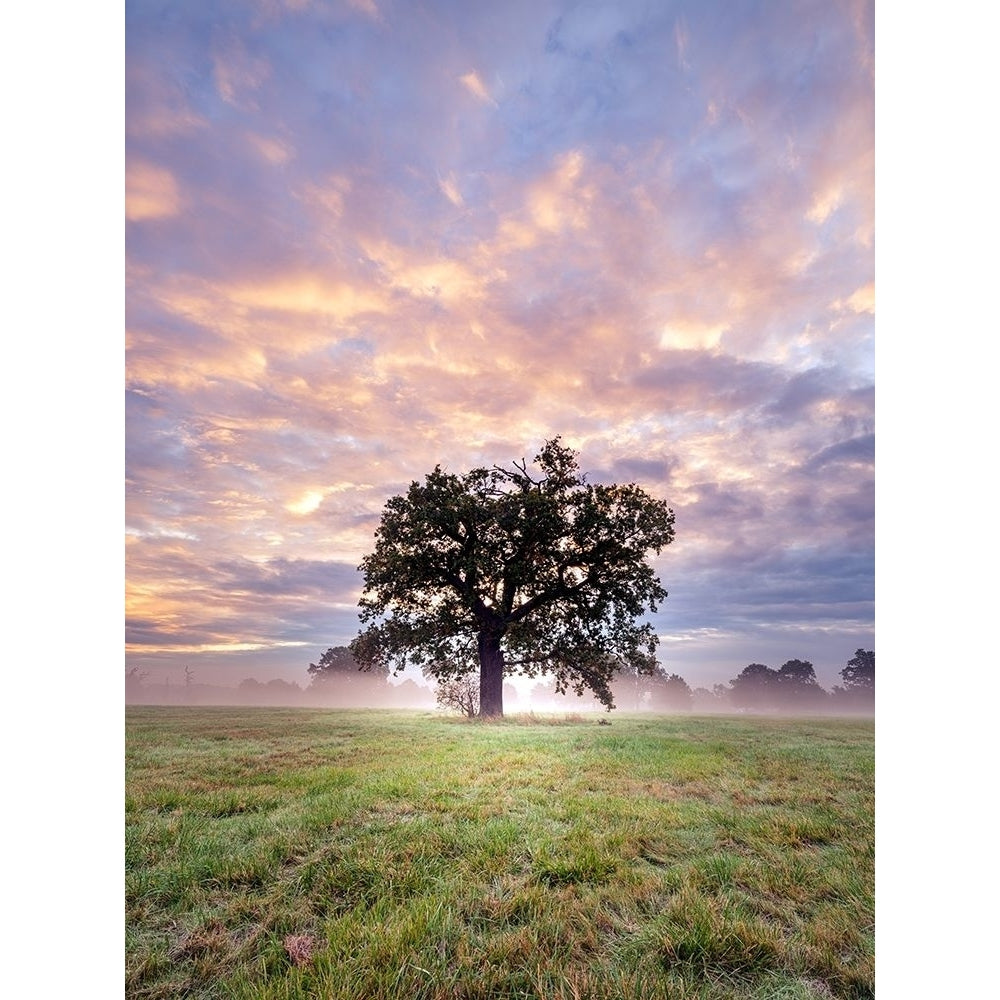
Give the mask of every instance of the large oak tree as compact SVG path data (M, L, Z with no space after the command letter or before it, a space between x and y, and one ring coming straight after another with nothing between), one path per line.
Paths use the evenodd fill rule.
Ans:
M362 666L391 665L396 672L411 662L441 680L479 671L481 716L502 716L504 674L554 674L558 691L590 689L607 708L614 707L609 682L622 667L653 673L657 636L642 616L668 596L647 560L674 539L674 511L636 485L592 485L580 472L575 453L556 439L547 442L530 467L524 460L507 467L477 468L459 476L438 467L385 505L373 552L360 565L366 585L359 604L363 628L350 647Z

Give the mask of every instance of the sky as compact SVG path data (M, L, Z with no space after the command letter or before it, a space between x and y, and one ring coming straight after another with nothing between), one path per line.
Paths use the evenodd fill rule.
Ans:
M359 561L370 549L385 501L440 464L452 472L534 456L546 440L560 434L593 482L635 482L676 510L676 540L653 561L669 597L653 617L662 665L697 687L727 682L749 663L809 659L828 690L857 648L875 649L874 366L875 85L873 4L861 2L468 3L278 0L233 3L128 1L125 7L125 522L126 662L150 678L235 685L245 677L308 682L307 664L358 633Z
M330 604L317 616L314 645L280 647L287 641L263 602L241 625L217 629L217 635L278 635L257 652L198 653L194 627L224 602L222 593L203 582L226 563L216 548L237 531L231 525L222 536L197 528L205 556L186 547L196 605L182 604L183 588L139 571L137 484L162 493L170 485L166 472L152 483L134 462L140 453L150 454L149 429L137 434L131 401L121 406L123 327L135 338L137 289L154 287L148 279L137 286L134 268L139 259L167 290L177 274L209 295L222 281L211 270L183 263L182 249L199 245L193 224L210 205L194 197L206 188L184 172L201 165L224 135L218 112L236 113L212 95L212 32L205 3L186 8L171 31L152 25L146 7L74 4L16 5L7 12L0 102L4 109L5 364L0 365L0 415L4 422L4 538L8 706L15 710L3 732L11 759L9 797L34 819L19 828L25 847L37 857L62 857L71 864L77 898L86 900L89 918L73 937L60 942L89 979L119 989L121 961L105 944L120 923L119 871L124 732L121 718L122 664L141 655L133 646L122 655L122 584L163 594L157 617L129 610L129 640L136 620L167 622L176 612L174 636L158 646L151 630L142 643L153 681L210 663L216 675L304 678L304 664L338 637ZM952 3L945 16L938 7L881 0L876 9L879 437L885 460L879 470L877 591L881 667L878 700L879 751L876 775L880 981L901 994L927 992L929 983L973 993L981 986L980 962L929 962L913 945L925 939L928 904L936 912L973 912L982 903L982 858L975 852L956 850L956 831L988 824L997 673L987 668L994 647L994 589L987 586L997 544L987 528L995 518L994 447L996 368L988 351L994 322L1000 149L983 123L993 119L998 73L994 12L978 2ZM765 516L755 522L763 540L766 525L774 548L758 548L758 561L713 555L725 543L747 539L754 521L712 514L717 531L694 534L693 514L704 501L680 486L696 480L691 435L657 439L676 460L669 483L642 479L648 489L661 487L678 512L678 539L657 563L671 592L658 619L663 634L686 635L687 641L664 642L665 660L691 680L732 677L747 661L760 660L774 666L790 657L809 657L824 684L872 626L831 612L829 601L816 616L738 613L762 588L739 585L757 567L762 582L780 580L776 567L792 545L803 548L801 519L776 506L775 490L783 493L802 478L790 476L776 485L763 465L753 472ZM684 20L687 86L669 91L660 82L659 120L627 118L619 111L618 128L645 127L625 153L654 149L657 135L685 99L706 106L710 78L746 111L751 90L763 97L776 73L787 79L789 65L811 62L796 45L780 48L792 21L844 44L839 90L818 102L794 101L788 88L757 118L765 142L784 149L783 121L793 137L815 137L812 157L800 160L800 184L817 184L820 162L848 152L825 146L827 128L846 123L849 106L859 102L870 117L870 94L856 76L861 50L846 41L854 15L847 7L802 10L773 3L755 13L732 3L712 7L731 32L768 40L768 55L715 41L717 28L698 6L663 8L664 25L644 24L639 42L661 39L662 60L636 68L628 109L639 109L644 78L653 86L656 67L677 79L677 42L670 16ZM508 87L507 96L491 91L497 113L509 111L509 94L544 65L555 76L556 62L545 49L548 30L561 13L539 5L520 45L497 33L488 43L464 33L467 49L450 92L446 87L411 91L427 106L426 121L435 109L459 108L465 116L491 109L465 103L459 108L461 77L475 69L482 84ZM122 221L123 180L138 158L177 172L175 215ZM748 441L786 463L793 434L853 440L816 416L761 431L760 406L740 414L732 394L713 397L718 407L731 399L731 421L743 420ZM198 360L234 398L252 383L226 376L221 362L237 350L235 334L188 332L184 360L170 362L194 378ZM691 357L715 365L719 355L739 370L759 362L776 382L795 378L778 344L756 361L731 338L750 329L736 318L720 339L720 350ZM48 877L37 866L25 866L10 877L21 925L49 922L51 893L38 891ZM158 391L164 429L187 421L187 432L208 416L238 412L225 398L171 410L185 392L164 382ZM602 469L605 451L636 460L610 427L603 438L582 439L580 414L597 413L612 396L590 397L571 412L586 466ZM671 218L691 219L691 194L667 202L668 185L653 208L625 217L641 223L642 240L685 235L679 228L664 229ZM413 461L399 459L401 483L420 477L439 459L461 469L478 460L445 437L446 454L431 457L407 426L393 433L406 433ZM871 316L866 337L846 336L839 364L853 384L871 383ZM678 259L660 261L646 241L623 245L673 288L697 273ZM345 6L342 20L371 41L385 39L393 24L413 39L417 25L398 26L402 14L380 5L382 20L369 23ZM800 208L775 215L776 228L761 228L758 252L798 226L813 207L808 196L796 196ZM855 533L832 521L806 540L835 559ZM140 142L135 112L141 94L166 127ZM148 327L149 353L180 343L183 324ZM247 180L244 171L215 179L211 198L217 209ZM982 952L990 943L988 922L970 922L963 930L969 956ZM517 455L532 454L543 427L522 443L513 424L494 421L495 435L512 439ZM659 329L638 326L621 330L659 359ZM661 147L690 155L705 134L692 127ZM30 968L50 959L50 944L37 936L23 941ZM599 130L565 144L597 156L610 150ZM274 517L281 513L282 478L270 472L266 502ZM589 359L593 369L610 380L619 361L613 350ZM289 8L282 24L300 22L303 38L336 36L307 30L308 9ZM857 260L867 260L858 283L845 280L844 294L873 280L870 249L859 247ZM310 612L330 591L288 587ZM947 866L949 878L913 880L914 865ZM438 35L433 56L424 56L425 72L449 71ZM66 815L92 817L70 844L65 837ZM675 419L697 419L692 401L670 397ZM708 466L698 482L732 483L723 465ZM160 509L156 516L165 526L182 522L189 535L198 509L180 519ZM655 306L644 285L629 286L627 302ZM137 353L132 339L124 357L129 385L136 380ZM495 202L497 212L518 209L529 220L528 186L522 202ZM502 61L521 70L515 79L488 75ZM356 422L374 422L379 414L358 405L350 413ZM64 889L67 865L52 867L53 892ZM632 394L638 413L644 398L635 387L614 397L624 407ZM592 46L590 79L604 65L601 45ZM374 437L385 455L399 453L395 437ZM139 88L135 74L145 66L159 86ZM515 190L515 168L488 163ZM331 548L321 539L310 559L332 561ZM307 87L288 113L308 116ZM379 329L383 345L405 331L384 323ZM418 243L430 255L447 254L451 244ZM176 49L179 36L199 40L188 56ZM122 520L132 539L122 574ZM322 117L318 142L332 133L336 117ZM470 185L460 189L466 208L479 204ZM199 92L216 108L214 117L195 106ZM137 240L160 249L155 268ZM233 263L224 273L234 283L246 270ZM242 548L227 552L235 566L246 565ZM699 308L735 285L731 276ZM554 323L543 330L548 338L567 333ZM754 253L730 259L730 267L756 259ZM366 71L373 88L387 71ZM283 169L301 168L306 148ZM263 450L257 456L264 470L275 461ZM339 469L352 455L346 448L336 454ZM702 164L719 167L702 144ZM823 316L825 297L817 292L816 316ZM351 64L364 76L363 50ZM278 218L277 201L268 200L269 219ZM710 212L704 223L721 224L719 211ZM237 622L236 608L215 620ZM293 330L292 317L282 314L282 330ZM380 164L369 152L368 178ZM622 160L637 172L646 160ZM265 34L277 41L277 19ZM194 467L182 481L194 488ZM566 102L574 95L564 87L557 93ZM335 376L323 365L324 386ZM375 132L378 143L388 143L386 132ZM561 398L551 386L546 402ZM710 432L715 417L701 415Z

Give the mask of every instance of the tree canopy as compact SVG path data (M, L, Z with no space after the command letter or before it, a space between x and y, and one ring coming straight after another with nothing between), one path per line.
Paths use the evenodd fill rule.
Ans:
M846 689L850 691L873 691L875 679L875 655L873 650L864 650L859 648L840 672Z
M663 668L658 668L654 675L650 690L650 701L652 710L669 711L689 711L693 703L693 695L690 687L683 677L675 673L668 674Z
M869 710L874 706L875 692L875 655L873 650L866 650L859 648L839 673L845 686L834 688L834 694L838 700L858 710Z
M751 663L741 671L739 675L730 682L730 696L735 706L749 710L765 710L772 704L778 676L778 672L763 664Z
M785 662L778 670L776 680L776 690L779 706L784 707L804 709L814 709L819 707L827 697L826 693L818 684L814 667L811 662L798 659L793 659Z
M311 676L313 685L325 684L331 681L345 682L349 683L359 676L359 672L363 669L349 648L344 646L330 647L324 652L317 663L309 663L308 672ZM372 669L384 678L388 676L389 670L383 666L373 665Z
M622 666L651 674L657 638L650 624L639 621L646 611L654 611L667 595L647 560L650 552L658 553L674 539L674 512L636 485L592 485L580 471L575 452L556 439L546 442L531 467L523 460L508 467L476 468L461 476L444 471L441 466L387 502L375 538L375 549L361 563L365 586L359 605L363 628L350 647L361 666L391 665L396 672L411 662L440 680L480 672L480 715L502 715L504 673L554 674L558 691L590 689L607 708L614 706L609 681Z

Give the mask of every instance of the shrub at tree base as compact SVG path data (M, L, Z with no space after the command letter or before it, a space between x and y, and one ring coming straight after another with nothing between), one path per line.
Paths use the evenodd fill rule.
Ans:
M474 675L467 674L460 677L447 678L439 682L436 689L436 699L439 707L459 712L469 718L478 716L480 699L478 682Z

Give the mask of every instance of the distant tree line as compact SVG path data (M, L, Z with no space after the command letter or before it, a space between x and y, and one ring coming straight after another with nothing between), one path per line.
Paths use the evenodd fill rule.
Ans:
M813 666L810 662L796 659L788 661L776 670L759 663L748 664L729 684L729 688L716 693L737 710L761 712L781 711L802 713L830 711L870 711L874 706L875 678L875 658L873 650L858 649L840 673L843 684L828 692L818 684Z
M428 689L407 678L399 683L391 683L389 665L378 664L363 668L347 646L328 647L316 663L309 663L308 670L311 680L309 691L325 703L341 707L432 707L435 698Z
M183 678L172 683L169 674L160 682L152 681L148 672L135 667L127 668L125 676L125 704L256 705L337 707L419 707L432 708L435 704L433 691L408 679L398 683L390 682L388 669L363 671L346 646L328 648L317 661L308 665L310 681L307 686L279 678L263 681L252 678L243 678L235 688L196 682L194 671L186 666Z
M858 649L839 673L843 683L828 692L819 685L812 662L798 659L787 660L778 670L759 663L751 663L727 684L715 684L712 690L697 687L692 693L692 707L697 711L782 712L800 714L839 712L871 712L874 708L875 686L875 656L873 650Z
M635 671L620 673L611 685L616 707L623 711L680 712L731 712L812 714L846 712L871 712L874 706L874 652L859 649L840 672L843 683L828 692L818 684L813 664L794 658L776 669L757 663L749 664L727 684L716 684L712 690L700 687L692 690L684 678L657 665L652 674ZM479 713L479 693L477 679L473 674L437 682L436 694L439 707L472 717ZM559 710L569 706L595 709L601 707L595 700L583 706L565 691L560 691L554 677L533 685L528 696L531 707ZM517 702L517 692L510 684L504 695L505 702Z
M181 684L148 685L148 674L133 667L125 675L126 703L327 705L333 707L430 707L434 704L473 718L480 713L480 693L476 674L441 679L424 672L433 689L408 679L392 684L388 666L362 669L348 646L329 647L307 670L311 681L305 690L296 683L278 679L262 682L247 677L234 689L195 683L193 671L187 667ZM858 649L840 672L842 683L828 692L819 685L812 662L796 659L789 660L776 669L756 662L745 666L729 683L692 689L683 677L655 665L651 674L634 669L621 671L610 684L615 704L622 711L681 712L817 713L870 712L874 707L875 675L874 651ZM596 699L584 706L551 676L534 684L527 696L530 707L557 710L571 706L596 709L603 707ZM504 683L504 701L515 704L521 699L515 685Z

